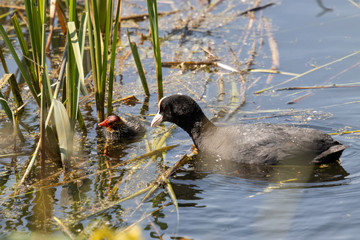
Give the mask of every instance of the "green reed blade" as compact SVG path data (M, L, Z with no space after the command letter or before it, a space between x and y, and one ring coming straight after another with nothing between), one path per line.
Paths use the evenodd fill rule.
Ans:
M105 31L104 45L102 57L102 61L103 67L102 65L101 82L101 92L103 93L101 97L101 105L104 105L105 103L106 82L107 67L108 59L108 50L110 35L110 22L112 14L111 15L112 7L111 9L112 4L111 1L107 1L107 5ZM100 12L99 11L99 15L104 15L102 14L104 13L100 14Z
M133 57L138 71L139 76L141 80L142 85L146 96L150 96L150 94L146 79L142 63L139 55L137 46L135 42L131 42L130 35L128 29L127 30L127 34Z
M30 75L30 79L34 88L37 93L40 93L40 87L37 80L33 63L29 60L33 57L31 57L30 53L23 34L20 24L15 14L11 19L16 34L23 54L25 57L25 62Z
M38 106L40 106L40 100L38 96L37 97L37 92L36 92L27 72L19 58L11 42L6 33L6 32L1 23L0 24L0 34L2 37L9 50L13 57L18 67L20 72L21 72L22 76L26 82L34 99Z
M162 72L161 57L160 44L158 30L158 19L157 8L157 4L156 0L147 0L147 2L149 17L151 32L153 46L155 62L156 67L158 95L158 102L163 96Z
M61 158L64 166L67 170L70 165L70 160L72 153L73 148L72 147L73 145L72 130L68 114L65 108L61 102L55 99L53 101L54 110L53 111L53 115L55 120L57 133L58 134L60 149Z
M115 25L113 29L113 35L111 51L110 68L108 86L108 98L107 115L111 115L113 111L112 103L114 75L114 69L116 53L117 39L118 35L119 21L120 16L121 0L118 0L117 3L116 14L115 21Z

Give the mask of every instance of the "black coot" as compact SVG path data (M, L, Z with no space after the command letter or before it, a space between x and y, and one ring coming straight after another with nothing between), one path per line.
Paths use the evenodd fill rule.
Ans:
M145 132L145 128L144 125L139 121L141 120L131 117L125 117L127 118L120 117L116 115L112 115L108 117L104 120L104 121L98 124L98 125L106 128L104 132L105 132L106 139L112 141L122 141L134 139L143 136Z
M152 121L151 126L155 126L164 121L175 123L188 133L201 154L225 161L234 161L239 163L254 164L276 164L280 163L289 164L299 164L310 163L321 164L337 161L346 147L325 133L316 129L302 128L287 125L262 123L252 124L245 124L233 126L215 126L204 114L200 107L191 97L183 95L172 95L161 99L158 104L158 112Z

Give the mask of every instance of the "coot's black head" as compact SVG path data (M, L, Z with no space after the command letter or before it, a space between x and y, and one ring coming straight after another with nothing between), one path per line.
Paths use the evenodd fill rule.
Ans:
M152 121L151 126L155 126L162 122L166 121L177 124L179 126L189 133L194 126L198 122L207 122L209 121L204 114L200 107L191 97L184 95L177 94L166 97L163 97L158 104L158 112Z
M114 128L120 125L123 125L124 123L124 122L119 116L115 115L110 115L112 116L109 116L102 122L97 125L108 128Z

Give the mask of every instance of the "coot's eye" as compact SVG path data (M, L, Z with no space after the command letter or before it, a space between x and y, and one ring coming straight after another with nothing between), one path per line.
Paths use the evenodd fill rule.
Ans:
M160 107L163 109L161 110L165 110L165 106Z

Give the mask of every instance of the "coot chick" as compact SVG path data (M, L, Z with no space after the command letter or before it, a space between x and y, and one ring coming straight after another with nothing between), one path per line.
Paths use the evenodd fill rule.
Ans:
M104 121L98 124L99 126L106 127L105 131L105 136L107 140L114 141L121 141L130 140L143 136L145 132L145 128L144 125L139 121L141 120L131 117L125 117L127 118L120 117L116 115L112 115L107 117Z
M233 126L215 126L205 115L198 104L190 96L180 95L172 95L161 99L158 104L158 112L152 121L151 126L155 126L164 121L175 123L188 133L192 139L200 154L212 157L222 161L234 161L239 163L252 164L300 164L309 163L320 164L333 162L337 161L346 147L325 133L316 129L302 128L287 125L262 123L250 124L244 124Z

